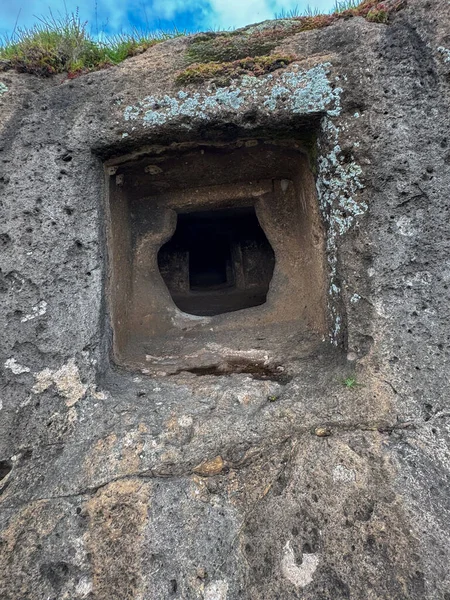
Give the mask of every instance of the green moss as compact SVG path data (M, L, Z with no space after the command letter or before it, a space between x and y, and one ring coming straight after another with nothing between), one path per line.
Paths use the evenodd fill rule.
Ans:
M376 0L366 0L358 5L351 0L337 4L335 12L327 15L314 14L286 19L265 22L256 26L252 26L231 32L201 34L193 38L188 47L186 54L187 60L192 63L216 63L231 62L249 57L265 56L271 53L283 39L298 33L327 27L340 20L359 16L375 22L386 23L392 13L397 11L405 5L405 0L387 0L383 2Z
M251 57L267 56L279 43L283 39L300 31L323 27L329 24L332 19L332 15L322 15L315 17L304 17L300 19L294 19L287 25L274 21L262 28L255 27L248 30L239 30L230 33L202 35L194 37L187 50L186 56L188 61L198 63L216 62L217 63L230 62Z
M193 84L201 83L205 81L209 81L214 83L219 86L227 86L235 78L245 75L251 75L257 77L268 73L278 69L283 68L295 60L295 56L274 55L272 56L258 56L253 58L249 57L242 59L229 62L219 62L197 63L192 65L177 75L176 79L176 83L180 85Z
M373 9L367 13L366 19L371 22L383 23L387 23L389 15L388 14L385 10Z

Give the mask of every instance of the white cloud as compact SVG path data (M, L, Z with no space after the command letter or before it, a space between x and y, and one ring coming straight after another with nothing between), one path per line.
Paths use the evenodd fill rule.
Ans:
M159 21L171 22L180 29L186 28L186 13L190 13L190 20L194 30L209 29L226 29L238 27L272 18L284 11L289 12L297 7L301 10L306 8L306 3L293 0L116 0L66 0L66 6L64 0L21 0L9 2L0 0L2 5L0 9L0 35L11 35L17 16L19 27L30 27L37 22L37 17L48 17L50 9L56 17L64 15L66 7L69 13L79 8L80 19L88 22L87 30L93 33L104 30L115 32L125 31L131 29L130 22L140 22L145 29L147 25L157 28ZM334 5L334 0L311 0L310 5L327 13Z
M173 20L183 11L191 11L195 16L196 22L199 28L210 29L224 29L235 28L273 18L283 12L305 9L307 4L299 4L292 0L153 0L151 10L152 14L164 19ZM333 0L317 0L310 4L325 12L329 11L334 4Z
M274 17L274 13L269 0L210 0L211 7L214 19L216 19L218 25L225 28L232 27L239 27Z
M193 12L197 20L202 21L207 17L211 10L209 0L153 0L151 6L146 8L150 10L153 18L158 19L174 20L183 12L188 10Z

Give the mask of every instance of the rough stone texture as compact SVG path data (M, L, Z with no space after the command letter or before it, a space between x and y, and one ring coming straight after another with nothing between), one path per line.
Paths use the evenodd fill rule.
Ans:
M174 84L175 72L184 66L185 38L164 43L116 68L68 81L5 73L0 76L0 232L1 406L0 439L0 598L7 600L149 599L266 600L282 598L323 599L448 600L450 596L449 495L449 316L450 62L450 5L446 2L416 0L395 15L388 26L357 19L287 38L276 51L298 55L298 63L263 79L240 81L221 91L206 88L179 90ZM318 127L317 189L327 235L330 335L313 354L299 357L289 382L255 378L248 374L148 376L114 367L110 361L111 337L106 293L108 270L105 235L105 187L102 161L153 146L208 140L264 137L264 131ZM358 385L348 389L341 381L355 372ZM287 107L279 98L289 93Z

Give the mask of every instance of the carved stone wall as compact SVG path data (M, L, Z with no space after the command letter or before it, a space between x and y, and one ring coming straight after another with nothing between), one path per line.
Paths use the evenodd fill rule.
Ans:
M208 352L208 357L198 355L214 345L218 350L227 336L228 352L253 348L256 336L263 336L274 349L285 341L275 325L289 327L291 333L309 331L308 339L315 334L318 345L327 333L326 304L325 244L314 180L306 150L300 143L251 139L221 145L205 144L178 151L174 148L160 152L155 156L147 156L106 167L110 178L109 194L111 277L110 283L111 311L115 331L114 342L118 362L142 364L145 372L153 368L181 369L195 357L195 366L213 367L224 360L224 352ZM191 289L189 281L189 244L196 243L199 255L215 256L210 246L220 239L221 233L234 242L228 242L230 280L209 289ZM182 223L198 223L189 240L182 240L175 262L168 243ZM190 343L190 352L181 343L186 333ZM208 224L199 230L198 215ZM211 238L201 240L209 230ZM258 243L252 251L255 234ZM168 351L171 339L174 349ZM184 312L177 304L184 303ZM169 351L170 359L163 358ZM174 363L174 354L180 357Z
M192 38L179 38L156 46L116 67L68 80L62 76L46 79L10 72L0 72L0 366L0 598L7 600L163 600L167 599L448 600L450 596L449 497L449 307L450 71L449 4L443 1L412 0L384 24L345 18L329 27L280 37L276 52L297 56L286 68L261 76L236 78L224 87L212 84L181 87L175 81ZM229 257L244 250L236 219L251 218L254 242L257 221L273 252L262 280L258 304L208 315L180 310L175 290L200 283L208 268L164 253L178 228L202 219L226 218L239 243L226 242L216 276L230 288L250 273ZM167 279L170 259L178 266L180 279ZM285 26L284 22L261 24L258 30Z

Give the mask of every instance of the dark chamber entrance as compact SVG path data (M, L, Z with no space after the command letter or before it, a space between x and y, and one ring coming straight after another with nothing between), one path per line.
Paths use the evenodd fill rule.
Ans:
M158 254L159 269L177 307L190 314L205 316L215 315L260 305L265 302L275 263L274 252L257 218L254 207L241 208L178 214L177 227L172 239L162 246Z
M192 232L191 243L189 247L189 278L191 290L202 290L213 289L231 284L231 279L235 276L232 268L231 245L231 241L228 235L221 234L219 231L214 231L214 227L209 231L203 227L194 226Z

